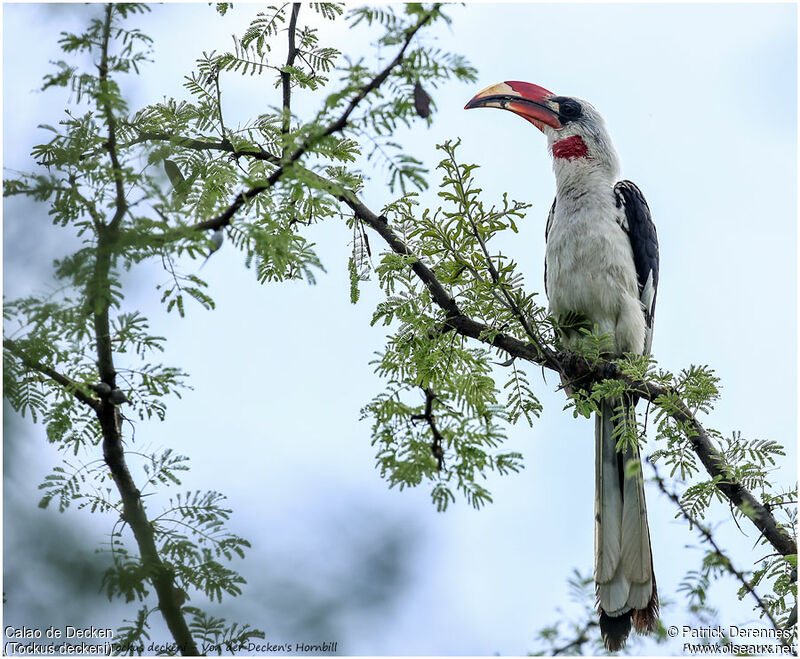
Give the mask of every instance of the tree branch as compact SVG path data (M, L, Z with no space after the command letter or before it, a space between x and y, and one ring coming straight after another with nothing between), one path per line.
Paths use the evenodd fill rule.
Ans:
M668 490L654 462L647 459L654 473L654 477L659 488L678 508L681 514L688 522L699 530L705 541L709 543L727 571L738 579L739 581L757 602L758 606L770 621L774 629L781 629L767 606L749 582L739 570L735 568L732 562L724 553L714 539L710 530L689 513L676 494Z
M400 64L407 49L416 33L429 22L441 5L437 3L432 9L424 14L413 27L408 30L402 45L393 60L356 94L351 100L342 114L321 131L310 133L290 156L282 158L282 164L263 182L258 183L246 190L239 193L231 204L222 213L211 219L195 224L193 228L197 230L214 230L228 225L241 207L248 201L273 187L286 171L298 161L307 151L321 140L342 130L347 126L350 116L367 95L377 89L389 76L392 70Z
M77 400L97 411L100 407L101 403L96 399L85 394L81 389L79 383L47 366L29 357L19 345L14 340L3 338L3 346L25 366L30 369L38 372L52 380L72 393Z
M391 62L370 80L351 100L341 115L321 131L309 134L291 155L287 157L284 146L283 158L279 158L263 150L257 152L235 150L232 145L224 139L218 143L173 136L168 134L139 131L139 136L125 145L130 146L150 140L171 141L183 147L198 150L219 150L252 157L275 164L280 164L265 181L257 183L246 190L239 192L229 206L215 217L195 224L192 228L198 231L215 230L229 225L235 215L246 203L260 194L272 188L288 169L292 166L313 146L322 139L342 130L346 127L352 113L368 94L376 90L389 76L392 70L400 64L409 45L417 32L429 22L441 5L437 3L430 11L425 13L412 28L407 31L403 44ZM284 121L286 116L288 91L284 85ZM291 18L295 19L300 6L294 3ZM292 50L294 32L290 24L290 54Z
M414 415L410 418L413 420L423 420L427 422L431 430L433 436L433 440L431 444L431 451L437 462L437 467L440 472L444 466L444 460L443 437L436 424L432 409L433 401L437 398L434 392L429 388L425 387L423 390L426 397L425 409L424 414Z
M784 556L797 553L796 540L781 528L770 510L739 482L733 479L723 457L716 448L704 427L683 401L673 401L677 409L671 412L670 416L680 424L687 424L691 430L686 434L707 472L716 480L715 485L763 534L773 547ZM623 375L616 375L617 379L623 380L640 396L658 405L660 400L674 398L668 390L652 382L635 381Z
M111 19L113 11L113 4L109 3L106 6L101 59L98 69L99 73L99 85L101 93L98 103L101 107L108 129L108 138L104 145L109 154L113 169L113 176L116 194L115 207L115 213L110 223L112 227L118 226L128 207L125 197L121 168L117 153L116 130L116 121L109 100L110 92L108 78L108 53Z
M157 548L154 529L147 516L140 492L136 487L126 463L116 407L105 399L96 409L103 436L103 455L123 502L123 518L130 526L139 549L141 560L156 591L159 608L176 643L184 655L200 654L175 596L176 588L172 572L162 561ZM119 164L116 153L115 127L116 121L107 98L104 103L104 112L109 131L108 149L115 172L116 199L114 216L109 224L97 227L96 255L92 280L87 293L92 309L100 380L116 389L116 373L113 360L113 350L110 335L109 310L111 301L109 280L115 241L118 234L118 225L127 208ZM113 5L109 4L106 8L103 36L100 75L107 89L108 46Z
M593 619L588 621L579 631L575 639L561 646L552 648L548 652L551 656L582 654L582 647L591 640L588 635L589 631L595 627L599 627L599 621Z
M461 334L502 349L510 355L552 369L569 380L600 381L607 378L623 380L637 395L658 405L671 398L670 391L652 382L636 381L619 372L615 364L608 362L593 366L582 359L570 359L549 351L543 352L532 343L525 343L514 337L465 316L430 268L418 258L411 267L430 292L433 300L446 314L446 325ZM769 509L760 502L739 482L732 478L723 457L715 447L702 424L682 401L678 401L675 409L669 411L670 417L683 426L688 426L690 430L686 433L693 449L710 475L716 479L716 487L753 522L777 551L784 555L797 554L796 540L780 527ZM394 231L384 217L377 215L368 208L351 192L338 191L334 188L331 193L349 206L360 220L378 233L395 253L407 256L415 256L410 249Z
M282 157L285 159L288 153L289 144L288 140L291 124L291 74L288 70L284 70L280 73L282 88L282 117L281 132L283 140L282 147ZM295 42L297 19L300 8L300 3L293 3L291 15L288 30L288 51L285 69L292 67L297 53Z
M429 291L436 304L446 312L446 325L459 333L502 349L512 355L550 368L560 373L563 372L563 367L556 354L549 350L543 352L535 344L523 342L514 337L498 331L468 317L460 311L455 301L428 266L414 254L406 244L389 225L385 217L375 214L351 191L342 188L315 173L304 170L304 175L310 175L320 187L349 207L362 222L378 233L395 253L416 258L411 267Z

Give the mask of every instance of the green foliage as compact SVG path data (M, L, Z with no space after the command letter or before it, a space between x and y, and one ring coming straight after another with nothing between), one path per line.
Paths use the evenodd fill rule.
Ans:
M603 365L611 350L610 340L580 316L553 319L526 284L516 262L497 247L501 235L515 232L529 205L504 197L490 207L482 201L476 166L457 162L458 142L442 144L437 207L424 208L418 193L429 187L426 166L403 146L400 130L421 125L413 94L417 85L429 91L435 111L435 90L446 81L474 82L478 73L461 55L433 47L417 36L432 25L449 23L446 6L413 4L345 9L334 3L282 4L258 12L228 53L203 52L184 80L185 99L168 98L131 112L119 82L151 58L151 41L125 20L149 9L145 4L108 5L78 34L63 33L60 44L65 56L44 79L42 89L69 88L73 102L57 126L42 126L47 140L32 149L36 170L7 175L3 192L47 204L54 225L71 230L80 246L55 261L51 290L4 302L4 393L14 409L45 425L48 439L68 456L42 482L40 506L79 507L114 519L108 550L113 561L101 584L108 597L142 603L134 619L124 621L117 634L120 654L147 653L157 564L175 585L174 595L201 652L237 653L264 633L237 622L230 624L183 602L241 595L244 579L230 566L242 559L249 542L225 529L231 514L220 493L192 491L146 500L155 513L147 522L160 562L140 555L117 483L99 457L99 445L124 436L121 451L143 476L137 490L150 496L180 484L188 459L165 449L146 454L133 451L137 421L164 419L168 405L189 385L184 370L158 361L166 343L141 312L127 307L123 276L143 263L161 264L165 276L154 288L166 310L185 316L192 306L212 311L216 305L196 267L223 233L261 283L303 279L312 285L324 268L306 232L309 226L336 217L353 229L352 254L348 260L351 303L359 302L360 286L374 274L383 296L371 319L391 332L373 364L386 386L361 411L371 421L378 470L392 487L428 485L436 508L443 511L461 495L476 509L492 501L487 478L521 470L521 454L506 448L507 428L523 419L532 425L542 406L521 362L492 344L500 333L541 351L567 348L591 365ZM782 513L781 526L791 532L796 522L796 492L776 492L769 477L784 449L775 443L706 429L723 456L723 475L705 480L693 444L695 428L679 420L683 411L706 416L719 397L719 380L710 368L691 366L674 376L646 356L626 355L614 362L628 382L650 382L667 392L637 416L630 406L620 407L618 445L643 442L649 432L652 459L668 466L672 477L684 484L681 502L695 519L701 519L723 500L718 485L739 482ZM395 197L387 199L380 216L408 249L372 253L365 223L347 210L376 170ZM275 87L275 104L237 126L226 124L223 111L226 86L232 76L252 76ZM785 622L797 596L790 576L797 558L769 555L750 576L752 584L772 591L763 597L773 615ZM345 17L353 34L372 33L378 57L354 59L325 44L322 31L305 23L311 10L330 22ZM572 392L567 405L575 415L590 416L603 401L633 401L630 384L616 377ZM699 617L710 583L726 574L726 566L708 553L700 570L688 575L683 591ZM582 652L590 625L571 624L544 629L539 637L551 651L567 634L579 635L571 647ZM442 292L461 314L486 326L480 336L469 339L454 328L452 310L441 303ZM592 608L591 580L575 574L570 586L586 617ZM100 385L113 381L129 402L112 404ZM424 284L417 275L428 268L443 291ZM93 65L82 69L78 55L90 57ZM289 54L287 34L293 37L295 50ZM231 4L217 3L223 16Z
M796 580L792 579L793 570L796 570L796 554L778 558L772 557L765 560L754 570L751 581L752 586L762 585L766 591L762 597L771 613L782 625L788 627L792 625L789 621L791 612L797 605L797 593ZM746 597L748 593L743 585L738 592L739 599Z
M320 46L318 32L315 28L300 26L296 33L296 65L272 64L273 41L285 27L291 5L287 3L279 7L271 6L264 12L259 12L240 39L234 38L234 50L216 58L215 63L218 71L232 71L245 75L259 75L270 71L289 74L292 85L304 89L315 90L329 82L325 75L332 70L340 53L336 49ZM328 3L321 3L312 7L319 13L331 20L335 20L343 11L339 5Z
M159 570L166 570L178 594L215 600L241 594L242 578L228 564L243 557L248 541L225 530L230 513L217 492L176 493L149 522L160 563L139 556L139 545L131 546L125 509L104 461L93 459L99 444L118 441L108 433L130 434L124 459L137 464L145 476L137 488L144 493L179 485L188 460L166 449L145 454L132 450L137 420L164 419L169 397L179 397L188 380L182 369L155 360L165 349L165 339L150 330L148 318L126 306L122 274L149 260L162 263L167 278L155 286L166 309L186 316L190 299L209 311L215 307L204 280L186 265L212 251L210 233L196 229L197 220L218 217L238 203L235 223L223 222L229 245L238 250L261 282L303 279L312 284L323 268L303 228L340 214L339 198L360 191L366 174L359 167L375 159L385 159L390 187L426 186L423 165L389 137L398 126L416 122L411 89L420 80L430 88L447 79L474 80L475 72L460 56L416 45L384 75L384 89L375 84L370 100L334 131L329 128L385 65L343 60L340 52L322 43L320 31L304 23L309 7L299 10L288 3L258 13L227 54L203 53L184 81L187 99L167 98L131 113L118 78L138 71L151 56L151 40L125 20L149 7L135 4L102 6L83 32L62 34L60 44L65 56L44 79L42 90L63 86L71 91L73 103L57 126L42 126L49 136L31 152L39 170L6 176L5 195L25 195L47 205L54 225L70 228L82 243L55 263L53 290L5 302L4 393L14 409L46 425L48 439L74 458L56 466L43 482L41 505L75 506L117 518L109 543L112 564L102 579L107 597L145 603L120 629L118 653L141 654L149 637L153 579ZM287 108L270 109L239 126L225 125L222 102L227 75L272 76L275 86L294 94L322 92L338 76L337 87L321 98L318 112L302 119ZM194 607L182 607L202 651L234 652L264 633L239 623L228 624ZM502 471L518 468L515 453L484 457L464 443L453 447L460 486L475 504L489 497L473 480L489 464ZM423 25L446 19L439 8L411 7L384 10L382 45L399 44ZM494 401L485 375L467 376L451 383L466 392L459 404L481 414ZM372 265L364 227L358 225L351 269L353 302ZM466 425L484 441L496 445L503 437L492 421L476 417ZM109 378L128 401L112 408L114 430L100 424L101 411L108 408ZM517 415L532 413L531 392L522 374L516 381ZM341 4L313 3L309 10L335 21L345 13ZM289 66L285 47L291 12L294 49ZM88 54L97 65L83 70L75 54ZM485 363L483 353L465 351L463 359ZM467 396L485 399L478 407L466 405ZM230 4L219 3L216 10L224 15Z
M159 540L162 559L170 564L179 584L188 592L191 588L204 593L212 600L221 601L223 593L233 596L241 594L240 585L245 582L237 573L224 567L218 559L223 558L230 562L235 556L243 558L245 549L250 546L249 542L227 531L224 526L232 511L220 505L224 498L220 493L195 491L176 495L169 500L169 508L151 521Z
M432 484L432 499L440 511L454 501L456 489L476 508L492 500L489 491L480 483L492 470L503 474L521 469L521 457L518 452L500 450L506 438L505 427L524 416L529 424L542 408L520 366L512 361L502 387L498 387L489 349L471 347L466 338L446 329L446 316L411 270L415 260L384 252L375 271L386 297L373 314L373 323L397 326L375 363L377 373L387 381L387 389L361 410L363 416L373 419L373 444L378 447L377 461L382 475L395 487L416 486L424 480ZM494 236L507 229L516 230L515 221L527 206L504 198L501 207L486 208L479 199L472 175L475 167L459 165L454 157L458 144L443 145L446 158L438 165L443 175L439 196L447 205L444 209L418 211L416 195L408 195L383 209L383 215L403 234L412 252L428 262L463 311L474 314L491 327L524 337L527 318L544 318L544 310L536 306L534 296L521 291L522 278L513 260L499 253L491 254L488 246ZM431 390L433 422L424 418L427 401L414 402L417 390Z
M190 623L190 629L194 637L198 639L203 653L221 655L225 653L236 654L234 653L247 651L250 643L253 639L265 639L264 632L252 628L246 624L242 625L238 623L227 624L224 619L211 616L196 607L186 607L186 612L191 616Z
M133 656L141 654L144 650L142 646L144 642L150 640L149 625L147 621L149 613L147 606L142 606L138 611L135 620L124 620L123 623L114 634L115 644L114 649L116 654L124 656Z
M77 503L78 508L89 507L91 512L107 512L111 510L119 510L118 504L112 495L110 487L102 487L103 470L99 461L76 467L69 462L64 460L66 467L56 466L39 487L45 493L39 503L39 508L46 508L53 500L57 500L60 513L73 503Z
M368 237L365 228L359 219L353 218L351 222L353 228L352 255L348 261L348 270L350 278L350 286L351 290L350 299L353 304L357 303L360 296L359 287L359 282L369 280L370 272L373 267L371 259L371 252Z

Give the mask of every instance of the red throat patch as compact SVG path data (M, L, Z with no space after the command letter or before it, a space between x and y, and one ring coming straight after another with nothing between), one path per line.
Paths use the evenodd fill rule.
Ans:
M588 153L587 147L581 136L575 135L561 140L553 144L552 149L553 157L560 158L571 160L578 158L586 157Z

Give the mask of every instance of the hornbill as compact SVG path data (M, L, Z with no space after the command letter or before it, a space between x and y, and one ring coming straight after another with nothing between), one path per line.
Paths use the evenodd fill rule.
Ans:
M600 113L586 101L554 94L535 84L510 80L484 89L469 101L465 108L491 107L510 110L537 126L545 135L552 153L557 193L546 224L545 285L551 314L558 320L583 318L602 335L613 337L613 355L650 353L659 267L657 235L647 203L637 186L628 180L618 181L619 160ZM596 416L595 560L594 575L601 633L606 647L613 652L623 647L632 625L641 633L653 632L658 622L658 602L638 445L627 442L618 453L614 426L635 424L634 399L626 397L621 400L603 402ZM573 347L585 335L569 327L561 329L565 344Z

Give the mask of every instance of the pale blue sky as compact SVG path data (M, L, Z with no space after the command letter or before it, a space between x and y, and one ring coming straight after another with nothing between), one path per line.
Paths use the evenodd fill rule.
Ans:
M520 474L488 481L496 502L477 513L460 500L444 515L435 512L426 489L390 492L375 471L368 422L359 422L359 409L381 388L368 363L382 344L385 329L368 325L378 295L373 284L365 285L359 305L350 306L346 267L351 233L333 220L310 231L328 272L312 287L299 283L259 286L229 244L203 270L219 307L212 314L193 308L185 321L162 313L150 285L165 278L155 269L143 269L125 306L146 308L156 331L170 339L165 361L189 370L195 390L172 405L165 424L137 423L136 448L170 446L193 458L185 488L214 488L230 496L234 527L254 543L243 569L251 584L238 604L244 619L271 632L281 627L258 607L270 594L258 591L259 579L286 566L321 582L355 547L367 552L385 525L407 539L403 594L389 609L341 622L342 652L359 654L523 654L539 647L534 632L558 619L557 606L570 610L566 580L575 566L588 573L592 565L593 424L562 413L563 397L531 367L528 374L546 409L532 430L523 424L511 430L509 446L524 453L526 469ZM430 130L421 123L395 137L432 168L439 159L435 144L461 137L460 158L483 166L477 173L486 200L499 200L503 192L534 205L502 248L518 260L531 290L541 290L544 222L555 192L544 136L511 113L463 111L463 105L478 89L503 80L524 80L591 101L605 117L622 162L622 174L642 187L659 231L662 265L653 351L664 368L677 370L693 363L710 364L722 378L724 397L707 423L723 432L776 440L790 449L774 480L788 487L796 481L796 7L791 4L505 4L454 6L452 28L439 27L422 39L466 55L480 73L475 85L452 83L432 92L438 110ZM65 98L56 93L31 93L57 54L54 41L60 29L73 29L84 7L4 6L4 167L26 170L31 145L46 138L34 125L57 122ZM128 84L134 108L167 95L182 95L181 79L202 50L225 50L259 6L242 5L221 20L205 5L157 6L140 24L155 40L155 63ZM39 234L47 220L14 212L22 207L5 205L6 248L5 294L18 295L40 286L55 247ZM675 520L672 506L648 485L648 506L660 592L674 601L682 574L698 565L700 540ZM226 118L231 124L278 102L270 83L226 77ZM36 486L57 458L38 428L25 448L28 470L17 486L35 516ZM727 581L711 591L723 624L753 622L750 601L736 602L734 583ZM745 538L726 520L718 530L741 569L749 569L757 533L744 525ZM72 510L68 515L100 538L112 522ZM389 200L379 172L363 197L375 210ZM333 38L340 48L350 48L362 31L337 30ZM685 624L685 613L674 606L664 623ZM717 520L727 519L727 506L716 506ZM119 610L108 609L109 625L120 619ZM423 198L435 205L435 188ZM666 653L680 653L677 641ZM7 623L16 612L6 606Z

